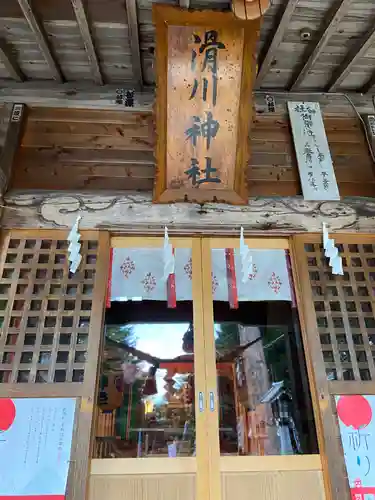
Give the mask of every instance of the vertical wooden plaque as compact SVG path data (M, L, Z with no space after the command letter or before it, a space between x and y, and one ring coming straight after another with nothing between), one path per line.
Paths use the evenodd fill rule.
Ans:
M252 111L252 88L255 65L254 53L259 30L259 21L243 22L236 19L233 14L213 11L184 11L178 8L155 4L153 10L156 27L157 98L156 106L157 147L156 151L157 169L154 202L165 203L177 201L206 202L218 201L236 204L247 204L246 170L247 166L250 123Z

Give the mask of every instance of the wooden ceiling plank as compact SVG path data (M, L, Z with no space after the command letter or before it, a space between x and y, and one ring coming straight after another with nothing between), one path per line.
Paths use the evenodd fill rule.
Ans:
M126 9L128 22L129 34L129 39L131 51L133 74L134 81L137 82L137 88L140 89L143 87L143 78L141 58L140 50L139 33L138 19L137 10L137 5L136 0L126 0Z
M268 72L271 67L273 60L277 50L281 43L285 32L289 24L290 20L297 5L299 0L287 0L284 10L277 28L271 41L269 45L265 56L260 66L255 82L255 88L260 88L262 83Z
M368 50L375 42L375 22L372 27L366 34L349 52L343 63L334 75L329 84L327 90L329 92L335 92L339 88L341 84L349 74L353 65L361 58L363 57Z
M339 0L336 4L336 8L328 18L320 35L314 49L304 64L300 72L296 76L290 87L290 91L294 91L298 89L310 70L317 60L333 34L336 30L338 25L347 12L353 0Z
M3 64L8 72L11 78L19 82L25 81L25 77L20 68L15 58L7 46L5 40L0 40L0 59Z
M100 67L99 62L95 48L86 11L82 0L70 0L74 11L85 49L91 68L91 70L95 83L102 85L104 84L103 76Z
M41 22L37 18L35 11L31 4L30 0L17 0L25 18L31 30L34 34L38 45L50 69L54 80L61 82L64 80L62 73L57 61L52 52L49 44L47 35Z

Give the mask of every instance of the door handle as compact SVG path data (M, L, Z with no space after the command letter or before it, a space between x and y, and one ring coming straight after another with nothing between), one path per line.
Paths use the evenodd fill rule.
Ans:
M199 410L200 412L204 412L204 397L203 392L199 392L199 398L198 396L199 402Z
M215 408L215 399L214 392L212 391L210 391L209 395L210 411L213 412L214 412Z

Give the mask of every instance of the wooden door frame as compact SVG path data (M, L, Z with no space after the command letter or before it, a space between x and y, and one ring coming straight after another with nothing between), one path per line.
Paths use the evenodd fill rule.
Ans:
M110 475L119 474L123 475L172 474L195 474L196 488L196 499L207 499L209 494L209 486L207 480L208 474L204 473L208 463L207 430L206 411L201 412L199 406L199 393L205 394L205 373L204 338L202 334L204 329L203 321L202 270L201 242L199 238L190 237L171 237L170 242L174 248L192 248L192 290L194 337L194 360L195 394L196 448L196 457L177 457L173 459L161 457L147 457L147 459L127 458L101 459L91 459L91 473L97 475ZM125 237L119 236L112 236L110 240L110 248L162 248L164 238L146 235Z
M203 282L205 342L206 350L206 366L207 394L213 390L215 397L215 407L213 412L208 411L210 454L210 490L216 500L221 499L221 473L226 472L247 472L297 470L313 470L324 471L326 467L321 455L281 456L267 456L263 457L245 456L220 456L217 395L215 342L212 333L214 329L211 276L211 250L216 248L239 248L239 238L221 237L202 237ZM246 236L245 241L252 249L273 249L290 250L293 245L292 239L288 237L270 237ZM320 413L317 399L313 397L313 375L310 371L307 376L312 395L312 405L317 409L314 413ZM321 447L321 437L318 432L318 443ZM296 283L296 296L300 293ZM309 354L306 350L306 359ZM328 495L326 490L327 499L329 499ZM303 338L305 349L305 339Z

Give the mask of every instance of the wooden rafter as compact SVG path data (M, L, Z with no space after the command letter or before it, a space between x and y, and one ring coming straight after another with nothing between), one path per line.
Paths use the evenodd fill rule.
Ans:
M142 88L143 84L143 78L141 58L140 49L138 20L136 0L126 0L126 8L128 24L130 45L131 47L132 64L133 70L133 76L138 88Z
M255 83L255 88L259 88L263 81L270 68L275 55L278 48L283 38L285 32L288 26L290 20L297 5L299 0L287 0L286 5L275 33L270 44L268 48L265 56L263 60L260 65L260 67Z
M3 64L8 72L11 78L17 81L22 82L25 78L15 58L7 46L5 41L0 39L0 60Z
M328 86L327 91L330 92L335 92L341 84L349 74L353 65L362 57L363 57L368 50L375 41L375 22L373 26L359 42L353 48L349 53L342 64L334 75Z
M294 79L290 87L290 91L294 91L298 89L308 73L319 57L332 35L336 30L338 25L343 17L347 12L353 0L339 0L336 4L336 8L328 18L313 50L300 71Z
M34 34L37 42L44 57L49 67L52 74L54 80L61 82L63 81L63 77L60 68L56 59L53 54L49 44L47 35L44 29L43 24L39 21L31 4L30 0L18 0L18 3L26 19L31 30Z
M90 28L86 11L82 0L71 0L72 6L74 10L78 25L84 45L86 53L90 62L91 70L94 80L98 84L103 85L103 77L101 71L92 36Z
M366 83L362 88L361 91L363 93L369 93L375 84L375 71L374 71Z

